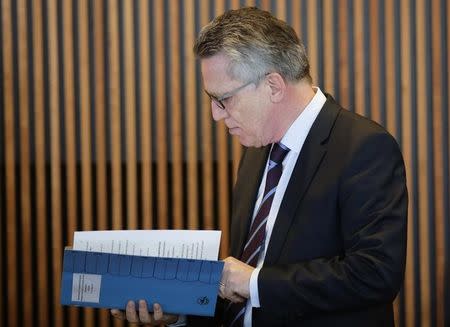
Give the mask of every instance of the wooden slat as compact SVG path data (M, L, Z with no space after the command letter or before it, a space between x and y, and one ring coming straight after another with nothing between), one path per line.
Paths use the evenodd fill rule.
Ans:
M170 28L170 60L169 64L171 68L171 75L175 77L170 80L170 89L172 105L169 109L172 113L171 129L172 133L171 137L172 157L172 194L173 220L173 228L180 229L184 228L183 219L183 184L182 167L183 163L182 152L183 142L181 106L181 90L180 81L181 71L179 61L179 57L181 52L180 45L180 36L178 28L180 17L180 9L177 2L173 0L169 2L170 10L168 19Z
M237 9L241 7L241 2L238 0L231 0L231 9ZM247 1L245 5L248 6L249 6L249 1Z
M105 230L109 228L108 223L107 200L107 187L106 140L105 107L106 107L105 90L105 76L104 72L105 62L104 58L105 54L104 44L105 22L105 9L103 1L94 1L91 3L92 17L92 34L94 49L94 56L91 69L94 71L95 94L94 92L95 138L90 141L95 145L96 150L93 158L96 176L95 182L96 200L96 209L95 213L96 217L97 230ZM99 310L99 326L104 327L108 326L111 318L110 314L108 310Z
M124 1L123 3L124 39L124 71L125 107L126 137L126 155L127 197L127 228L132 229L137 229L137 178L136 145L136 110L135 87L135 79L134 40L133 21L134 23L133 1Z
M44 87L44 81L43 68L44 64L43 51L43 23L42 18L43 10L41 2L33 1L31 6L33 21L33 38L32 43L34 58L33 56L34 79L34 102L35 132L34 136L36 149L35 153L36 191L36 209L35 218L38 223L36 225L36 238L37 242L36 247L41 250L36 253L37 257L36 260L39 264L37 266L37 292L38 304L36 309L38 313L38 325L43 326L49 323L49 317L48 313L49 303L49 293L50 287L47 276L50 262L46 248L48 236L47 229L47 224L43 223L47 218L47 198L50 194L46 194L46 162L45 153L46 149L45 138L45 128Z
M96 195L97 201L96 222L99 230L104 230L108 228L107 217L107 204L106 161L106 137L105 114L106 99L105 98L105 79L104 68L105 64L104 57L104 35L105 29L104 24L105 20L104 3L101 1L92 1L93 18L93 40L95 48L93 65L95 85L95 141L96 151L95 156L96 178Z
M72 0L68 0L62 4L63 10L64 33L63 38L64 58L62 58L64 62L64 93L65 129L66 168L67 184L67 188L68 192L66 192L67 200L68 228L67 233L69 244L72 244L73 233L77 228L77 194L76 171L76 152L75 111L74 59L73 55L74 51L73 45Z
M184 32L186 61L185 68L185 79L184 84L186 87L186 96L185 100L186 106L186 120L185 125L187 137L187 188L188 215L187 220L189 229L197 229L199 225L198 222L199 215L198 200L198 160L197 153L198 149L197 138L197 132L198 128L196 116L197 118L196 104L197 102L196 89L202 85L196 85L196 79L195 68L196 62L192 50L192 46L196 37L195 33L194 8L194 0L188 0L184 2L184 17L186 25Z
M384 48L385 49L386 63L385 72L386 80L382 82L385 83L386 101L386 113L387 121L386 128L392 135L396 136L398 132L396 129L396 97L397 95L395 91L396 83L396 79L399 78L395 73L395 51L399 51L397 43L395 40L394 13L394 2L389 1L385 3L385 9L384 13L386 30ZM400 305L405 305L400 303L398 295L394 302L394 317L396 326L400 326Z
M287 17L286 16L286 1L284 0L278 0L276 3L276 14L277 18L282 20L285 21L286 21Z
M261 0L260 3L259 9L260 7L260 9L270 11L270 4L271 6L270 0Z
M430 295L430 261L429 257L430 253L429 241L429 219L428 215L429 203L428 199L429 193L427 179L428 174L427 145L428 136L427 135L427 126L429 117L427 113L427 97L432 95L426 94L426 64L426 50L425 19L424 15L425 11L425 5L424 0L417 0L416 5L416 31L417 41L416 45L417 57L416 61L417 73L417 111L418 133L417 139L418 141L418 171L420 172L418 180L418 187L421 191L419 193L419 215L420 257L421 317L422 321L421 324L425 325L429 323L431 318Z
M447 26L447 31L446 29L447 37L446 43L447 45L446 53L447 75L447 89L442 92L447 92L447 100L449 100L450 90L450 50L449 52L450 46L450 20L448 19L446 20ZM447 137L447 145L450 145L450 114L448 114L447 117L448 120L445 123L447 127L447 135L443 135L443 138ZM446 260L447 260L446 264L449 265L450 257L450 252L447 247L446 254ZM446 291L447 296L446 297L446 302L444 303L446 306L450 305L449 292L450 291ZM446 17L450 17L450 5L447 4L446 9L447 7ZM446 317L447 319L446 323L450 323L450 314L446 310ZM447 162L450 163L450 152L448 148L447 152L448 152ZM448 289L450 284L450 280L449 282L448 279L444 282ZM450 178L448 169L446 173L447 175L447 180ZM446 237L446 241L449 242L449 236L447 232ZM447 216L447 224L450 224L449 219ZM445 23L443 21L444 27L445 31ZM447 210L450 210L448 207ZM448 268L447 271L448 274Z
M140 123L142 139L141 140L142 147L141 151L142 155L142 189L143 229L152 229L153 192L152 191L152 151L151 114L151 101L150 94L152 82L150 78L150 61L149 40L150 36L149 29L150 23L148 18L149 4L148 0L140 0L139 5L139 17L140 25L139 29L140 37L140 78L141 110L142 118Z
M66 156L65 160L66 170L66 179L67 190L66 194L67 202L67 223L66 238L69 244L73 244L73 234L77 229L77 193L76 170L76 152L75 111L74 59L73 55L74 51L73 42L72 0L68 0L61 4L63 13L62 19L64 23L63 47L64 55L62 59L64 63L64 101L65 123L65 133L64 137L65 141ZM78 309L74 307L68 308L71 326L79 326L79 322Z
M107 108L110 113L111 120L110 124L111 136L110 144L111 152L112 191L112 229L123 229L122 218L122 188L121 167L122 163L121 158L121 146L120 103L120 87L119 50L119 42L118 4L115 2L108 2L108 47L109 60L108 64L109 74L109 86L108 95L111 107Z
M156 119L157 173L157 195L158 215L157 219L158 223L158 228L163 229L168 228L168 189L167 185L168 181L167 176L168 171L167 168L168 163L167 158L167 150L166 125L167 121L166 114L166 108L167 104L165 100L166 90L164 82L156 84ZM162 0L157 0L153 1L155 17L154 15L156 33L155 44L156 49L154 49L156 58L155 76L157 81L164 81L164 66L166 65L164 41L164 12L163 10L164 4Z
M302 19L307 19L308 33L308 42L307 49L310 65L311 72L311 76L313 80L313 84L316 85L319 83L319 70L320 70L318 58L319 57L318 48L318 42L317 16L318 14L317 9L317 5L315 1L310 1L307 5L307 16Z
M212 18L211 16L208 20L209 21L221 15L225 12L225 0L215 0L214 4L215 6L215 11ZM234 5L238 4L236 1L232 1L232 3L230 4ZM239 4L239 5L237 8L241 7L239 2Z
M6 193L5 197L6 201L6 218L8 223L6 225L6 243L7 249L15 249L17 242L16 232L18 227L16 217L16 206L15 153L14 120L14 78L13 55L12 24L12 20L11 1L5 0L1 1L2 11L2 30L3 84L4 125L1 129L4 131L5 149L5 173ZM7 251L6 268L7 288L6 292L8 301L8 314L6 318L10 325L18 324L18 297L17 290L18 282L20 277L17 273L17 258L12 251Z
M410 54L410 48L411 42L410 33L409 0L402 0L401 5L401 32L402 37L400 49L401 53L401 62L402 98L402 111L403 115L402 124L402 150L405 162L407 179L409 194L409 201L408 214L409 218L408 225L408 232L407 236L408 240L406 269L404 286L406 314L405 323L408 326L413 326L416 324L414 314L416 310L414 306L416 293L414 281L414 266L415 262L413 248L414 240L414 228L413 224L414 218L414 213L412 204L418 200L413 197L412 178L412 152L410 140L412 136L411 97L412 93L411 88L411 76L410 65L411 61Z
M354 4L354 10L353 14L355 18L354 21L354 39L355 73L354 79L355 91L355 106L354 110L358 113L364 115L365 109L365 75L364 70L365 66L364 55L365 54L364 47L364 1L355 1Z
M256 0L247 0L246 2L246 6L256 6ZM234 8L239 8L239 3L238 3L236 7L234 7L234 4L233 7ZM236 0L232 0L236 2L238 2L240 1Z
M294 29L301 40L302 43L303 41L303 32L301 26L301 22L303 18L301 8L301 1L293 1L291 5L291 9L292 19L293 21L291 25Z
M90 65L89 58L89 33L88 28L89 24L88 15L88 5L87 0L77 0L76 3L78 11L78 20L76 24L78 31L78 40L79 48L77 52L79 59L79 83L80 97L79 101L80 107L80 116L81 126L80 130L81 146L81 191L82 196L81 200L82 208L82 230L93 230L92 197L91 140L91 121L90 91L89 69ZM93 326L94 322L94 308L83 308L84 326Z
M370 61L369 65L370 95L370 107L371 116L370 118L377 122L381 123L381 109L380 70L381 67L380 62L380 53L379 27L380 23L379 1L375 0L371 0L369 4L370 20L369 34L370 42Z
M325 91L331 94L335 94L334 89L335 89L334 80L334 70L335 72L334 57L335 57L333 44L334 40L334 29L337 22L334 22L333 13L334 11L333 0L325 0L323 4L323 19L324 29L323 27L324 47L322 48L326 49L326 53L324 55L324 85L319 87L324 87Z
M202 138L200 147L202 150L202 154L201 158L203 191L202 195L203 213L204 225L206 229L211 229L214 225L214 217L213 206L214 202L213 173L213 162L214 150L212 142L212 129L211 102L204 92L202 92L201 103L201 132ZM209 14L209 6L208 2L201 2L200 11L200 16L201 26L205 26L210 21ZM223 238L226 231L224 231L221 238ZM203 88L203 84L199 87Z
M450 47L450 21L448 18L447 20L447 41L446 39L447 49L446 54L447 54L446 58L447 68L447 85L448 89L446 90L447 92L447 98L450 93L450 69L448 68L450 65L450 51L448 51ZM447 2L447 7L446 5L447 10L446 17L450 17L450 4L449 6ZM448 115L448 121L446 122L447 126L447 130L449 130L450 124L450 115ZM450 144L450 131L449 131L447 136L447 144ZM450 162L450 151L448 151L448 155L447 162ZM449 259L450 261L450 254L447 253L447 259ZM450 315L447 315L447 317L450 317ZM448 296L447 294L447 298L448 300ZM448 282L447 285L449 285Z
M88 4L87 0L77 0L78 10L78 20L77 24L78 28L79 44L79 66L80 78L79 82L80 96L81 130L81 153L82 191L82 211L83 221L82 226L83 230L92 230L93 226L92 201L92 196L91 145L91 123L90 88L89 69L90 71L89 52L89 35Z
M0 316L3 322L5 321L8 313L6 295L7 297L7 287L4 287L5 282L3 282L6 278L6 261L3 255L0 261L0 294L4 294L4 296L0 298ZM0 204L2 204L0 207L0 221L2 222L6 221L7 217L4 213L5 206L3 206L4 201L4 197L2 196ZM4 228L2 223L0 223L0 244L6 244L6 237L3 235L6 235L6 228ZM4 179L0 178L0 187L6 187ZM0 123L1 132L3 132L3 125ZM1 100L0 105L5 105ZM0 69L2 69L2 63L0 63ZM0 137L3 141L3 134ZM2 154L3 148L0 150Z
M385 48L386 63L385 72L386 80L384 81L385 85L386 99L387 122L386 126L388 131L394 135L397 135L398 131L396 129L397 124L396 113L396 99L397 95L395 91L396 81L398 77L395 72L395 55L396 51L399 51L398 45L395 39L394 8L395 3L391 1L385 1L385 10L384 14L385 20L385 31L386 31L384 48Z
M431 24L431 34L432 64L432 88L433 92L432 97L433 127L434 161L433 171L434 173L433 179L435 200L434 206L435 212L435 228L436 242L430 246L435 246L436 254L436 297L434 300L436 304L436 321L438 327L444 327L445 311L445 234L444 207L444 185L445 175L443 162L444 160L442 151L444 142L442 133L444 121L442 99L441 95L443 91L442 82L442 71L441 67L442 53L440 45L442 36L441 29L441 9L437 1L431 2L431 17L433 17Z
M58 63L60 59L58 53L57 35L58 31L57 22L57 4L56 0L49 0L47 4L48 32L48 55L49 77L49 86L52 92L49 92L50 116L50 121L51 173L51 209L52 223L51 221L52 243L56 245L51 248L52 256L52 274L55 285L60 285L62 249L59 245L62 245L63 236L61 198L62 189L61 184L61 161L60 142L61 136L59 130L60 123L59 104L59 93L58 91L60 82L59 75ZM63 326L63 311L61 306L57 306L53 311L54 315L53 321L55 326ZM58 287L53 287L53 303L59 303L60 297L60 292Z
M21 245L24 251L31 253L32 248L31 233L31 215L30 182L30 135L29 108L30 104L29 99L29 70L27 22L27 11L28 9L24 0L17 0L17 7L18 38L19 86L19 93L20 135L19 144L20 142L20 188L21 192L20 197L21 215L20 219L21 227ZM21 258L21 266L23 270L21 281L23 293L21 299L21 306L25 317L33 317L33 307L32 298L33 294L32 279L32 275L26 272L32 271L31 255L18 256Z
M338 102L339 101L341 105L348 109L354 109L350 107L350 91L350 78L354 80L354 76L350 76L349 49L348 17L348 13L347 9L348 7L347 0L339 0L338 12L339 22L338 27L339 33L338 31L339 40L338 45L339 67L339 97Z

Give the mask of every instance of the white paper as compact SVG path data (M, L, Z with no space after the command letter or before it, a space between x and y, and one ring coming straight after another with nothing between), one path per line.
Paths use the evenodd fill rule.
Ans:
M77 250L121 254L144 256L209 260L217 260L219 251L221 231L203 231L181 230L122 230L118 231L86 231L74 233L74 240L73 249Z

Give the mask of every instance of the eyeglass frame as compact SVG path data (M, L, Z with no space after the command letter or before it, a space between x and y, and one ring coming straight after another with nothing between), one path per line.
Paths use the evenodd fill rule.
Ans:
M258 80L252 80L226 93L219 97L217 97L204 90L207 95L209 96L210 100L216 104L220 109L225 110L225 106L223 102L225 100L235 95L241 90L245 88L247 86L254 83L257 83Z

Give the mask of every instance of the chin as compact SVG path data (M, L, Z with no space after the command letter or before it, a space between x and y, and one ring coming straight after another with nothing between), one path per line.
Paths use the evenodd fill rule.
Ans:
M239 140L240 144L246 147L253 147L258 148L262 146L261 142L258 142L254 140L245 139L241 137L239 137Z

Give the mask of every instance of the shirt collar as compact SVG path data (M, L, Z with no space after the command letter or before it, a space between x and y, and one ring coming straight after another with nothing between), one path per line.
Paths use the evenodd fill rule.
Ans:
M319 87L313 87L315 94L312 99L305 108L296 119L289 128L286 133L281 140L281 143L289 148L293 152L299 153L308 134L310 129L321 109L326 101L326 97L320 89Z

